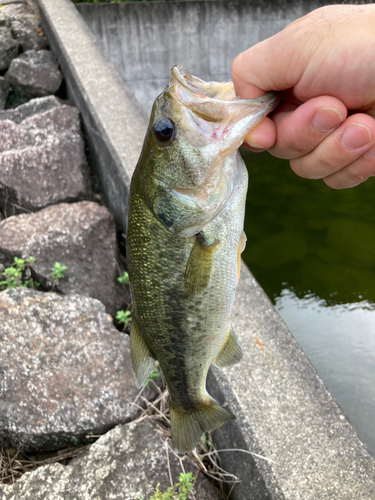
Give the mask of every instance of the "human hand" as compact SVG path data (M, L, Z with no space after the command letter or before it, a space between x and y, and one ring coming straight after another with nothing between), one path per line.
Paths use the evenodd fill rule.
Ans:
M232 77L237 95L243 98L255 98L271 90L282 91L280 104L271 118L267 118L245 138L250 150L257 151L268 149L273 156L290 159L291 169L302 178L321 179L329 186L337 189L356 186L375 173L375 5L348 6L338 5L320 8L288 25L283 31L238 55L232 63Z

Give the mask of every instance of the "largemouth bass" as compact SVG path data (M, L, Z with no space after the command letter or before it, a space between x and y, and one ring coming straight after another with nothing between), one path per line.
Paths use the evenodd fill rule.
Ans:
M133 305L133 317L130 335L131 362L136 385L141 388L158 359L168 387L173 447L181 453L191 451L199 441L203 432L214 429L235 417L230 411L220 406L206 391L206 376L211 363L220 367L231 365L241 360L242 352L235 334L229 325L240 268L240 256L246 240L243 230L244 212L248 178L245 166L237 150L247 133L261 121L277 104L277 96L273 93L251 100L237 100L232 83L205 82L189 74L179 65L172 69L170 83L155 101L142 151L131 181L127 243L127 259Z

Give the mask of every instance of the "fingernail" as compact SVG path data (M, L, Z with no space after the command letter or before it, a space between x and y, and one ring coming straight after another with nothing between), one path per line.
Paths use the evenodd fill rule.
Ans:
M313 127L320 132L328 132L332 130L342 123L343 119L339 111L333 108L325 107L318 110L313 117L312 122Z
M358 149L368 144L371 140L371 132L369 128L361 124L357 124L353 123L348 126L344 132L342 138L342 143L347 149L354 150Z
M245 141L247 142L243 144L245 144L249 147L254 148L252 149L257 149L264 150L265 148L264 146L251 142Z
M372 159L375 158L375 146L371 147L364 155L364 156Z

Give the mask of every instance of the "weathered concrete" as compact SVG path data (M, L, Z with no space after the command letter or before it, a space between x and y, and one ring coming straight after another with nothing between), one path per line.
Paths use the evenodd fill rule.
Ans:
M243 263L241 277L232 318L232 325L238 336L244 352L244 357L239 365L221 370L213 369L209 379L209 391L222 402L226 402L238 419L215 431L214 438L219 448L241 448L250 450L275 462L270 462L248 456L240 452L229 452L221 454L223 467L236 474L242 479L242 483L235 486L231 498L238 500L246 498L259 499L327 500L334 498L345 500L356 498L371 500L375 498L375 462L336 402L254 278Z
M149 114L153 101L169 81L170 68L176 64L181 64L191 73L205 80L229 80L231 62L236 55L256 43L278 32L295 19L329 2L322 0L277 0L271 2L267 0L233 0L225 1L157 2L150 4L146 3L78 4L77 8L100 43L108 58L113 63L145 110Z
M69 97L81 111L83 124L94 162L100 178L107 205L111 209L122 228L126 229L128 190L132 173L136 164L145 133L147 122L142 109L113 66L107 61L94 37L71 2L67 0L37 0L40 10L43 28L63 70Z
M371 456L276 312L271 303L244 265L232 323L246 353L240 365L221 371L212 371L209 383L210 390L222 403L226 402L237 417L237 421L225 425L215 433L217 448L242 448L261 454L274 462L262 460L237 452L222 453L223 464L241 477L243 483L235 488L231 496L232 500L254 499L259 500L330 500L335 497L344 500L373 500L375 495L375 461ZM230 38L224 28L237 16L237 7L246 17L246 9L240 9L249 2L231 2L216 2L206 7L215 13L220 6L228 6L222 23L210 23L211 35L226 41ZM52 18L64 10L66 0L53 1L56 6L55 12L50 6L51 0L39 0L43 12L48 6L48 17L44 15L45 26L52 34L57 22ZM165 8L165 16L179 8L172 3L134 5L135 10ZM260 5L268 5L268 12L272 13L278 3L259 2L252 14L257 23L251 25L253 30L262 21ZM304 13L298 8L306 2L289 2L288 6L290 17L284 16L285 23ZM170 35L165 40L170 48L176 42L179 26L175 31L164 30ZM143 126L143 119L138 122L134 114L129 114L132 127L137 130ZM91 95L82 96L79 106L91 108ZM153 30L152 18L145 16L150 21L142 31ZM130 149L131 156L139 153L134 143ZM146 58L143 62L145 74L149 69ZM240 28L247 32L249 28L243 26L234 31L237 37ZM107 66L103 61L102 74L106 74ZM319 5L309 2L309 10ZM257 31L267 37L271 32ZM78 53L82 48L75 44ZM161 33L157 26L154 33ZM284 12L281 6L278 12Z

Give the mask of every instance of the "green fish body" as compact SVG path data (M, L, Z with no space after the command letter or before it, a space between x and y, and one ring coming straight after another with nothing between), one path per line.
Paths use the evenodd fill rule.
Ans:
M229 323L239 276L240 258L246 240L243 230L244 213L248 179L246 168L237 150L245 135L275 106L277 98L272 94L253 100L235 100L232 83L202 82L177 66L172 69L171 82L155 102L141 155L131 181L127 243L127 256L133 307L133 318L130 336L131 359L135 382L139 388L144 384L157 358L168 385L173 447L181 453L191 451L199 441L203 432L214 429L235 417L230 411L220 406L206 391L206 376L211 363L221 367L231 365L241 360L242 352Z

